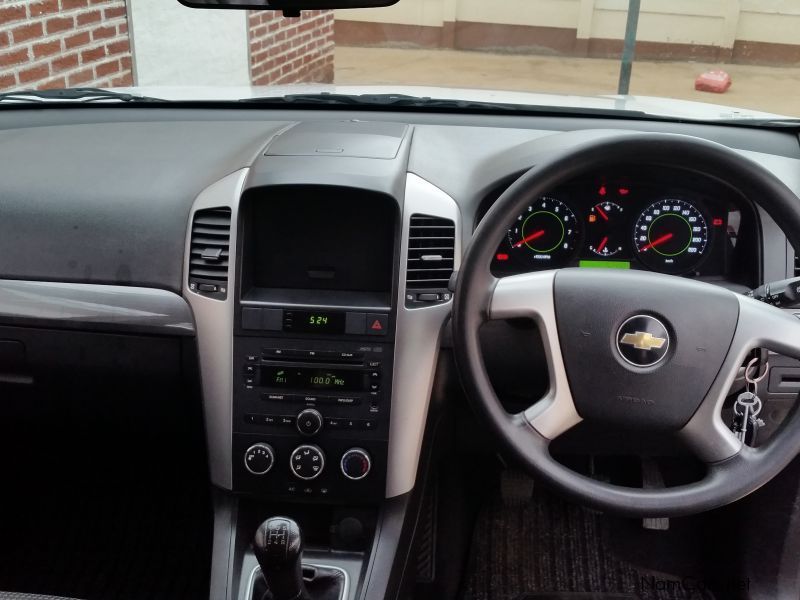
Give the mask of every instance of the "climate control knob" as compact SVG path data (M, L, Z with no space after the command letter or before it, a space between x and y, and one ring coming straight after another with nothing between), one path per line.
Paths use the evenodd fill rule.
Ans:
M325 456L322 450L318 446L312 445L301 445L294 450L290 457L290 468L293 474L300 479L305 480L312 480L319 476L323 471L325 466Z
M342 473L350 480L360 480L366 477L370 471L371 467L371 460L369 455L366 450L359 448L352 448L344 453L341 460L340 465Z
M256 443L249 447L245 453L244 458L244 463L246 468L251 474L259 476L264 475L272 469L274 462L274 453L273 449L269 444L263 443Z
M299 413L296 419L296 427L301 434L307 436L312 436L320 432L323 426L323 418L320 412L314 409L305 409Z

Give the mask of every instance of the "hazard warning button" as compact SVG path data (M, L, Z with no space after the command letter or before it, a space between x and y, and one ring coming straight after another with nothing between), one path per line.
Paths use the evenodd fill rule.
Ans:
M379 314L367 313L366 323L367 325L366 331L368 335L386 335L388 328L388 314Z

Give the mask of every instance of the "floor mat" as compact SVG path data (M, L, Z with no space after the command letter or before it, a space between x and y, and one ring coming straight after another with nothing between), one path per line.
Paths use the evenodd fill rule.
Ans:
M691 583L702 579L684 579L688 574L677 576L640 568L615 556L608 538L612 534L608 521L597 514L537 490L532 501L522 507L508 507L497 498L482 510L475 527L470 561L463 600L518 600L628 598L632 600L705 600L713 598L712 594Z

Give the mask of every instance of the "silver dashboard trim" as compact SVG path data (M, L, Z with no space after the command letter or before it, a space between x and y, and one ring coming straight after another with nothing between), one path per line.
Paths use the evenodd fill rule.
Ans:
M193 317L186 301L175 293L160 289L128 286L16 280L0 280L0 322L32 321L38 324L85 329L98 329L187 336L193 336L195 332Z
M226 489L232 489L232 415L233 369L234 290L239 200L250 168L244 168L233 173L214 183L200 193L193 204L187 226L183 279L183 294L191 307L195 318L203 400L203 406L209 463L210 478L213 484ZM226 300L211 299L189 289L187 276L189 265L192 224L196 210L228 206L231 210L231 225L229 254L228 293Z
M455 223L455 238L454 269L459 269L461 258L460 210L455 200L443 191L415 174L409 173L406 179L405 199L403 204L402 229L397 307L396 335L386 491L386 498L402 495L412 490L415 484L439 349L442 328L451 313L452 301L435 305L416 308L405 308L405 288L410 219L412 214L423 214L447 218Z

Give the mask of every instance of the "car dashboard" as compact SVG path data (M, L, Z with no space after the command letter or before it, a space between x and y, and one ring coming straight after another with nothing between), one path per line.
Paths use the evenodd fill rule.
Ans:
M459 266L475 230L505 190L565 136L589 139L603 129L658 131L695 136L726 145L759 163L800 194L800 146L793 132L675 122L572 117L317 110L262 110L258 108L106 107L28 108L0 111L0 360L0 390L24 396L57 367L75 374L126 373L128 386L147 381L151 372L197 360L188 385L201 415L209 482L224 495L278 506L391 507L418 490L433 402L450 347L449 323ZM570 182L531 201L522 214L507 214L508 233L498 241L491 269L496 277L557 268L638 269L698 279L740 291L793 275L795 256L778 224L742 191L699 173L623 165ZM547 386L547 370L489 355L486 369L499 381L497 394L519 400ZM239 540L229 562L247 576L257 564ZM146 349L176 339L169 364ZM212 580L228 581L227 558L215 562ZM516 342L514 322L487 332ZM388 586L387 577L373 577L368 586ZM356 562L350 575L357 582L362 564ZM220 547L234 547L224 530ZM247 597L244 588L226 597Z

